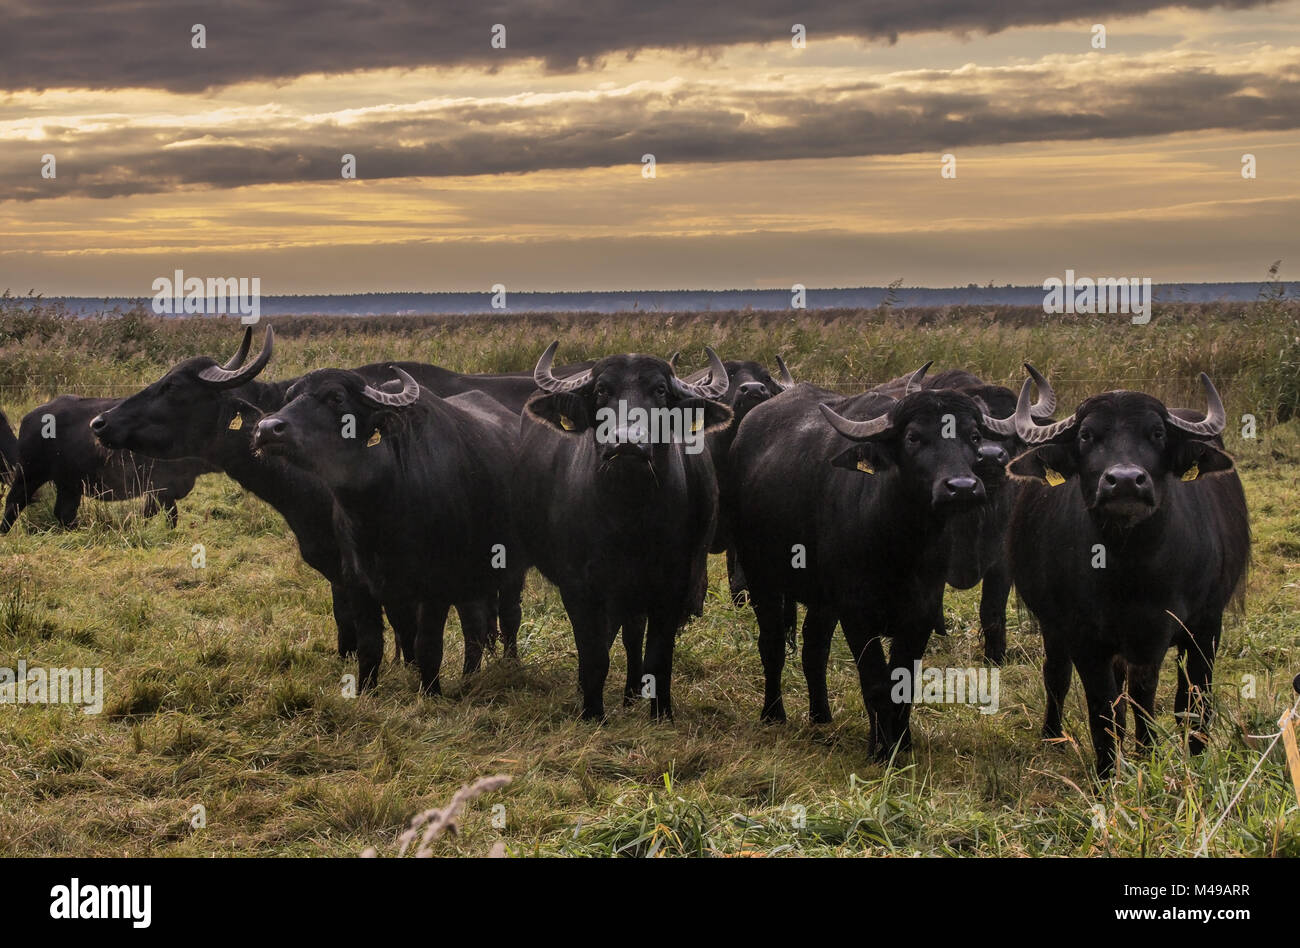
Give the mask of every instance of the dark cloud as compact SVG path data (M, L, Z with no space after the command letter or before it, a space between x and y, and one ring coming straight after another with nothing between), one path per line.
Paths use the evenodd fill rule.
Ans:
M0 146L0 197L23 200L70 195L103 197L189 188L229 188L258 184L339 181L342 154L355 154L361 179L479 175L639 164L642 154L653 153L660 164L846 157L927 152L1037 141L1117 139L1226 128L1253 132L1300 127L1300 75L1283 68L1265 73L1189 64L1178 66L1143 60L1057 67L1008 67L933 74L929 83L917 83L911 74L906 88L858 81L802 86L782 83L730 89L676 80L663 86L574 94L559 99L451 100L422 107L378 108L342 125L329 115L310 123L295 115L251 117L245 124L177 129L102 120L93 131L46 127L46 139ZM41 153L59 158L57 180L39 177Z
M1269 0L875 0L866 4L838 0L736 0L729 2L690 0L481 0L465 3L398 0L130 0L101 5L75 0L3 0L0 4L0 90L149 87L189 92L246 80L288 80L307 73L345 73L364 69L464 65L490 68L521 59L541 59L551 70L572 70L610 56L655 47L698 50L744 42L788 42L792 22L804 23L812 38L838 36L893 41L903 34L932 30L961 35L1084 19L1095 22L1167 8L1244 8L1264 5ZM493 23L507 26L507 50L493 50L488 42ZM207 28L207 49L191 49L191 27L198 22Z

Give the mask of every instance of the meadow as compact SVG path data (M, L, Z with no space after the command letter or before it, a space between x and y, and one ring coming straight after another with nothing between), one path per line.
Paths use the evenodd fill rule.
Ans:
M58 529L48 487L0 545L0 666L103 667L107 696L100 716L67 707L0 705L0 855L357 855L370 846L387 856L410 819L481 775L509 774L510 784L469 804L459 831L434 844L434 855L485 855L499 841L510 855L1064 855L1192 855L1246 778L1290 704L1300 652L1300 305L1266 289L1254 305L1159 305L1149 326L1131 326L1124 317L1045 317L1037 310L976 309L442 317L276 317L277 348L267 378L386 359L422 360L469 372L530 369L547 343L559 338L561 364L617 351L682 352L683 371L705 365L703 347L772 365L780 353L796 376L850 393L933 361L1018 386L1027 359L1050 376L1066 413L1085 395L1117 387L1147 390L1174 405L1203 406L1196 373L1212 374L1233 421L1224 437L1243 477L1253 519L1254 553L1243 613L1228 617L1215 674L1216 719L1207 753L1189 758L1172 715L1174 667L1166 660L1158 702L1163 738L1148 758L1125 757L1114 779L1096 780L1078 678L1067 701L1066 740L1043 743L1042 645L1028 614L1013 601L997 713L963 705L919 706L914 713L915 752L886 766L868 759L866 719L849 652L837 637L829 677L834 723L812 727L797 654L786 663L787 726L760 725L761 672L752 612L729 604L722 558L712 557L707 612L681 630L674 669L674 722L652 724L644 706L621 708L621 645L615 645L603 727L577 720L576 650L558 595L534 573L525 592L520 665L493 658L472 681L459 680L460 627L450 620L442 698L419 698L415 672L387 660L376 693L347 698L342 679L356 667L337 656L327 583L300 561L294 540L277 513L220 474L202 477L172 531L163 517L141 518L139 503L84 502L78 531ZM12 421L56 393L127 395L188 355L229 356L239 340L235 319L161 320L141 311L74 320L49 303L5 297L0 300L0 404ZM1300 856L1300 814L1279 747L1262 766L1206 849L1210 855ZM976 593L947 592L947 636L931 640L928 665L981 666ZM194 569L191 549L203 543L207 566Z

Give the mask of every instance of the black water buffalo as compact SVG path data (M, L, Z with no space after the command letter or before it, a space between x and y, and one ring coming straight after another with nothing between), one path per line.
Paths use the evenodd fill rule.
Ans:
M795 385L794 380L781 357L776 356L780 378L774 378L762 364L751 361L727 360L723 362L729 383L726 393L720 400L732 409L733 418L726 426L708 434L706 443L714 468L720 491L719 518L710 553L725 553L729 580L729 593L734 604L739 605L743 602L746 587L743 574L737 562L729 522L730 498L726 497L727 483L727 458L738 427L751 409ZM686 382L695 385L706 383L711 379L711 369L705 368L686 376ZM707 572L696 596L695 612L702 615L704 598L707 588ZM795 618L791 615L789 619L792 627Z
M873 391L845 398L804 383L752 410L739 430L729 458L732 491L738 499L733 527L759 628L759 648L765 671L764 721L786 720L780 685L785 655L783 604L790 597L807 605L802 656L813 723L830 721L826 671L832 635L839 621L856 662L864 701L872 726L872 748L879 757L910 746L910 700L894 701L890 689L923 655L943 591L946 563L938 548L949 516L985 502L985 487L974 472L980 446L996 421L985 415L973 399L954 390L922 390L923 367L899 399ZM888 663L882 645L885 637L894 640Z
M200 457L228 474L236 482L275 508L284 518L297 539L303 559L330 581L341 656L356 652L357 625L382 628L379 605L360 584L350 588L343 581L341 556L331 523L332 497L323 481L300 468L273 457L252 455L252 434L262 414L282 407L287 389L296 379L265 383L257 377L272 353L273 334L269 327L261 355L246 367L238 369L248 352L253 330L247 329L238 353L223 367L205 356L180 362L161 379L94 420L93 429L103 443L160 458ZM521 404L535 389L530 375L467 376L419 363L402 363L439 395L471 390L467 379L492 389L499 401ZM491 630L499 618L505 656L514 658L520 614L518 589L503 596L499 604L457 601L457 610L463 616L467 609L484 610ZM414 660L415 619L401 603L387 603L385 608L398 642L398 654ZM377 364L360 367L357 372L377 383L393 374Z
M425 389L401 368L392 370L403 385L399 392L384 391L357 372L326 368L306 374L288 389L285 405L257 422L254 447L300 467L324 481L333 497L332 523L345 579L363 585L376 600L401 607L416 618L414 649L425 693L439 694L444 628L451 604L494 601L502 590L519 590L527 565L510 520L509 482L514 473L519 417L486 394L474 390L445 399ZM362 688L374 684L383 650L382 630L358 626L357 652ZM477 670L487 636L484 615L468 609L461 614L465 640L465 674Z
M0 522L0 534L6 533L43 484L53 481L56 492L54 514L64 527L73 528L83 494L111 501L145 497L144 516L151 516L162 508L174 528L178 518L177 502L192 490L196 477L213 469L199 460L161 461L124 451L107 450L93 435L88 424L95 416L116 406L122 399L62 395L32 410L22 419L16 442L8 446L11 483ZM12 436L6 421L0 427ZM0 433L0 447L9 439Z
M1174 711L1190 723L1189 747L1194 754L1204 749L1210 713L1207 697L1225 609L1242 588L1250 556L1250 532L1244 490L1219 437L1227 422L1222 402L1209 377L1200 375L1209 405L1204 415L1184 409L1170 410L1149 394L1118 390L1086 399L1066 420L1043 426L1035 424L1028 407L1030 381L1022 388L1015 420L1020 437L1031 447L1008 466L1011 473L1024 479L1009 528L1010 563L1017 591L1040 622L1046 652L1043 675L1047 698L1044 738L1061 737L1061 714L1073 667L1078 670L1087 700L1090 730L1100 774L1110 773L1125 729L1124 686L1136 706L1138 745L1149 746L1159 671L1169 647L1178 648L1180 670Z
M985 431L985 442L980 446L974 470L986 487L987 503L948 518L940 544L948 561L946 583L960 590L981 584L979 615L986 660L1000 665L1006 657L1006 608L1011 588L1010 572L1005 553L1006 531L1018 486L1015 481L1006 476L1005 465L1026 448L1014 431L1013 417L1018 397L1007 387L988 383L967 371L953 369L923 379L925 389L946 389L960 392L974 399L988 416L1001 422L999 428ZM1038 385L1039 396L1031 408L1031 415L1038 424L1050 421L1056 406L1056 396L1047 381L1031 367L1026 365ZM878 386L874 390L897 397L903 394L908 377L904 376ZM944 634L944 623L941 605L934 631Z
M717 519L717 484L703 439L730 420L731 409L714 401L725 395L728 375L715 354L708 349L714 381L696 386L680 380L666 361L649 355L614 355L599 360L590 370L561 380L550 369L558 343L552 343L539 360L534 376L541 391L526 404L515 496L516 519L531 562L558 587L573 628L578 655L583 718L600 720L604 715L603 693L613 636L621 626L628 652L627 700L645 675L652 717L671 716L671 668L676 632L690 614L695 579L704 565ZM645 628L644 662L638 631Z
M0 483L7 483L18 462L19 451L17 439L4 412L0 409Z

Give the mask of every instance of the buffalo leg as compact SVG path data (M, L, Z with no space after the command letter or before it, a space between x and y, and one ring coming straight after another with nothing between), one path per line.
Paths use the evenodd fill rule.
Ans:
M415 644L418 631L418 607L413 601L385 602L384 609L394 634L395 644L395 657L410 665L416 664Z
M486 599L457 603L456 608L460 619L464 641L464 655L462 675L469 675L478 671L481 667L484 651L491 648L496 621L495 595Z
M574 596L564 595L562 590L562 597L573 629L578 657L578 671L582 702L581 716L585 720L603 721L605 717L603 698L603 691L609 668L610 630L603 610L599 605Z
M1187 708L1189 725L1188 748L1191 753L1198 754L1205 750L1212 716L1212 709L1209 701L1214 663L1221 632L1222 617L1220 613L1193 630L1192 644L1188 650L1185 665L1185 672L1188 684Z
M783 703L781 683L786 653L785 631L783 613L783 596L767 592L758 593L751 587L750 598L759 626L758 647L764 671L764 698L760 719L766 723L784 723L787 719Z
M1061 631L1043 626L1045 657L1042 672L1046 696L1046 710L1042 733L1044 739L1055 739L1063 737L1062 722L1062 712L1070 685L1073 666Z
M165 512L169 524L171 528L175 529L178 524L179 514L176 499L169 495L162 500L162 506Z
M57 519L64 528L73 529L76 525L77 515L82 495L82 487L80 483L74 484L56 484L56 496L54 511Z
M832 718L827 691L827 669L834 630L836 625L836 615L823 607L809 607L806 612L803 629L802 665L809 696L809 720L815 724L829 724Z
M20 465L16 470L6 499L3 517L0 521L0 534L7 533L24 508L29 505L36 492L49 479L44 475L29 474L28 470Z
M1154 727L1155 699L1159 680L1160 662L1140 665L1130 665L1128 677L1128 690L1134 705L1136 741L1139 747L1147 751L1153 745L1155 736Z
M645 614L625 619L622 624L622 639L626 655L626 676L623 703L625 707L633 705L641 696L643 669L643 647L647 620Z
M384 646L382 611L379 603L366 593L359 590L347 590L344 598L349 605L348 612L351 616L355 639L359 678L359 691L371 690L377 683L379 668L382 662Z
M927 622L922 628L899 632L894 637L890 655L889 681L897 681L900 669L910 675L923 656L932 630ZM897 744L900 752L911 751L912 741L910 726L910 715L919 682L913 682L913 701L891 702L894 720L891 740Z
M643 675L648 677L651 691L650 702L650 716L655 720L672 718L671 681L673 654L677 629L676 615L670 611L652 612L648 618Z
M421 676L421 692L427 695L441 695L440 673L444 644L444 630L450 604L446 602L425 601L419 603L416 613L417 630L415 644L415 653Z
M347 590L339 584L331 582L332 607L337 629L337 646L340 657L347 658L357 652L357 634L354 613L354 604Z
M1097 770L1100 776L1107 777L1113 772L1117 751L1114 715L1118 692L1112 655L1083 654L1073 656L1084 689L1088 708L1090 730L1097 761Z
M1011 586L1005 564L999 563L992 566L983 576L979 611L985 659L992 664L1000 665L1005 661L1006 645L1006 608Z
M888 666L886 661L881 637L872 635L867 622L860 616L840 615L840 623L858 672L860 686L871 729L871 749L876 759L887 760L897 739L893 731L894 717Z

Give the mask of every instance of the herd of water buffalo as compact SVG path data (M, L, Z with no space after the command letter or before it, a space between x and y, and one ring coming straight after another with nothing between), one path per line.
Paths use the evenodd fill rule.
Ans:
M24 416L16 438L0 413L0 450L11 481L0 530L7 531L41 484L54 482L56 518L72 527L83 491L114 499L143 495L176 522L177 506L201 473L220 470L277 510L294 531L303 559L331 583L340 654L357 656L361 689L375 685L384 651L383 614L394 630L399 655L418 666L424 691L439 693L444 624L455 605L465 636L464 673L473 673L497 640L515 658L525 572L533 566L558 587L574 631L583 717L601 719L611 645L621 631L627 657L625 704L647 696L652 716L670 716L673 649L677 630L705 607L707 555L725 551L733 600L753 605L765 678L762 719L785 720L780 681L788 645L796 643L795 605L805 604L801 659L814 723L831 719L825 675L834 628L841 626L857 667L875 755L908 749L910 702L894 699L892 684L920 661L932 633L943 634L943 588L981 586L980 618L986 660L1000 664L1006 651L1006 604L1014 584L1045 638L1046 737L1058 737L1072 667L1083 682L1098 769L1109 773L1125 729L1125 690L1135 707L1137 740L1149 744L1158 674L1168 649L1178 649L1177 714L1188 720L1191 750L1204 748L1212 670L1225 610L1243 588L1251 538L1243 487L1221 442L1226 413L1212 382L1202 374L1206 410L1170 409L1150 395L1118 390L1090 397L1060 421L1051 384L1032 367L1019 394L956 369L927 377L927 368L850 397L794 380L781 360L776 378L755 361L720 361L683 379L672 360L629 353L554 369L555 343L543 353L533 373L468 375L410 361L321 370L274 383L257 380L273 354L273 330L250 362L252 327L229 362L191 357L128 399L57 398Z

